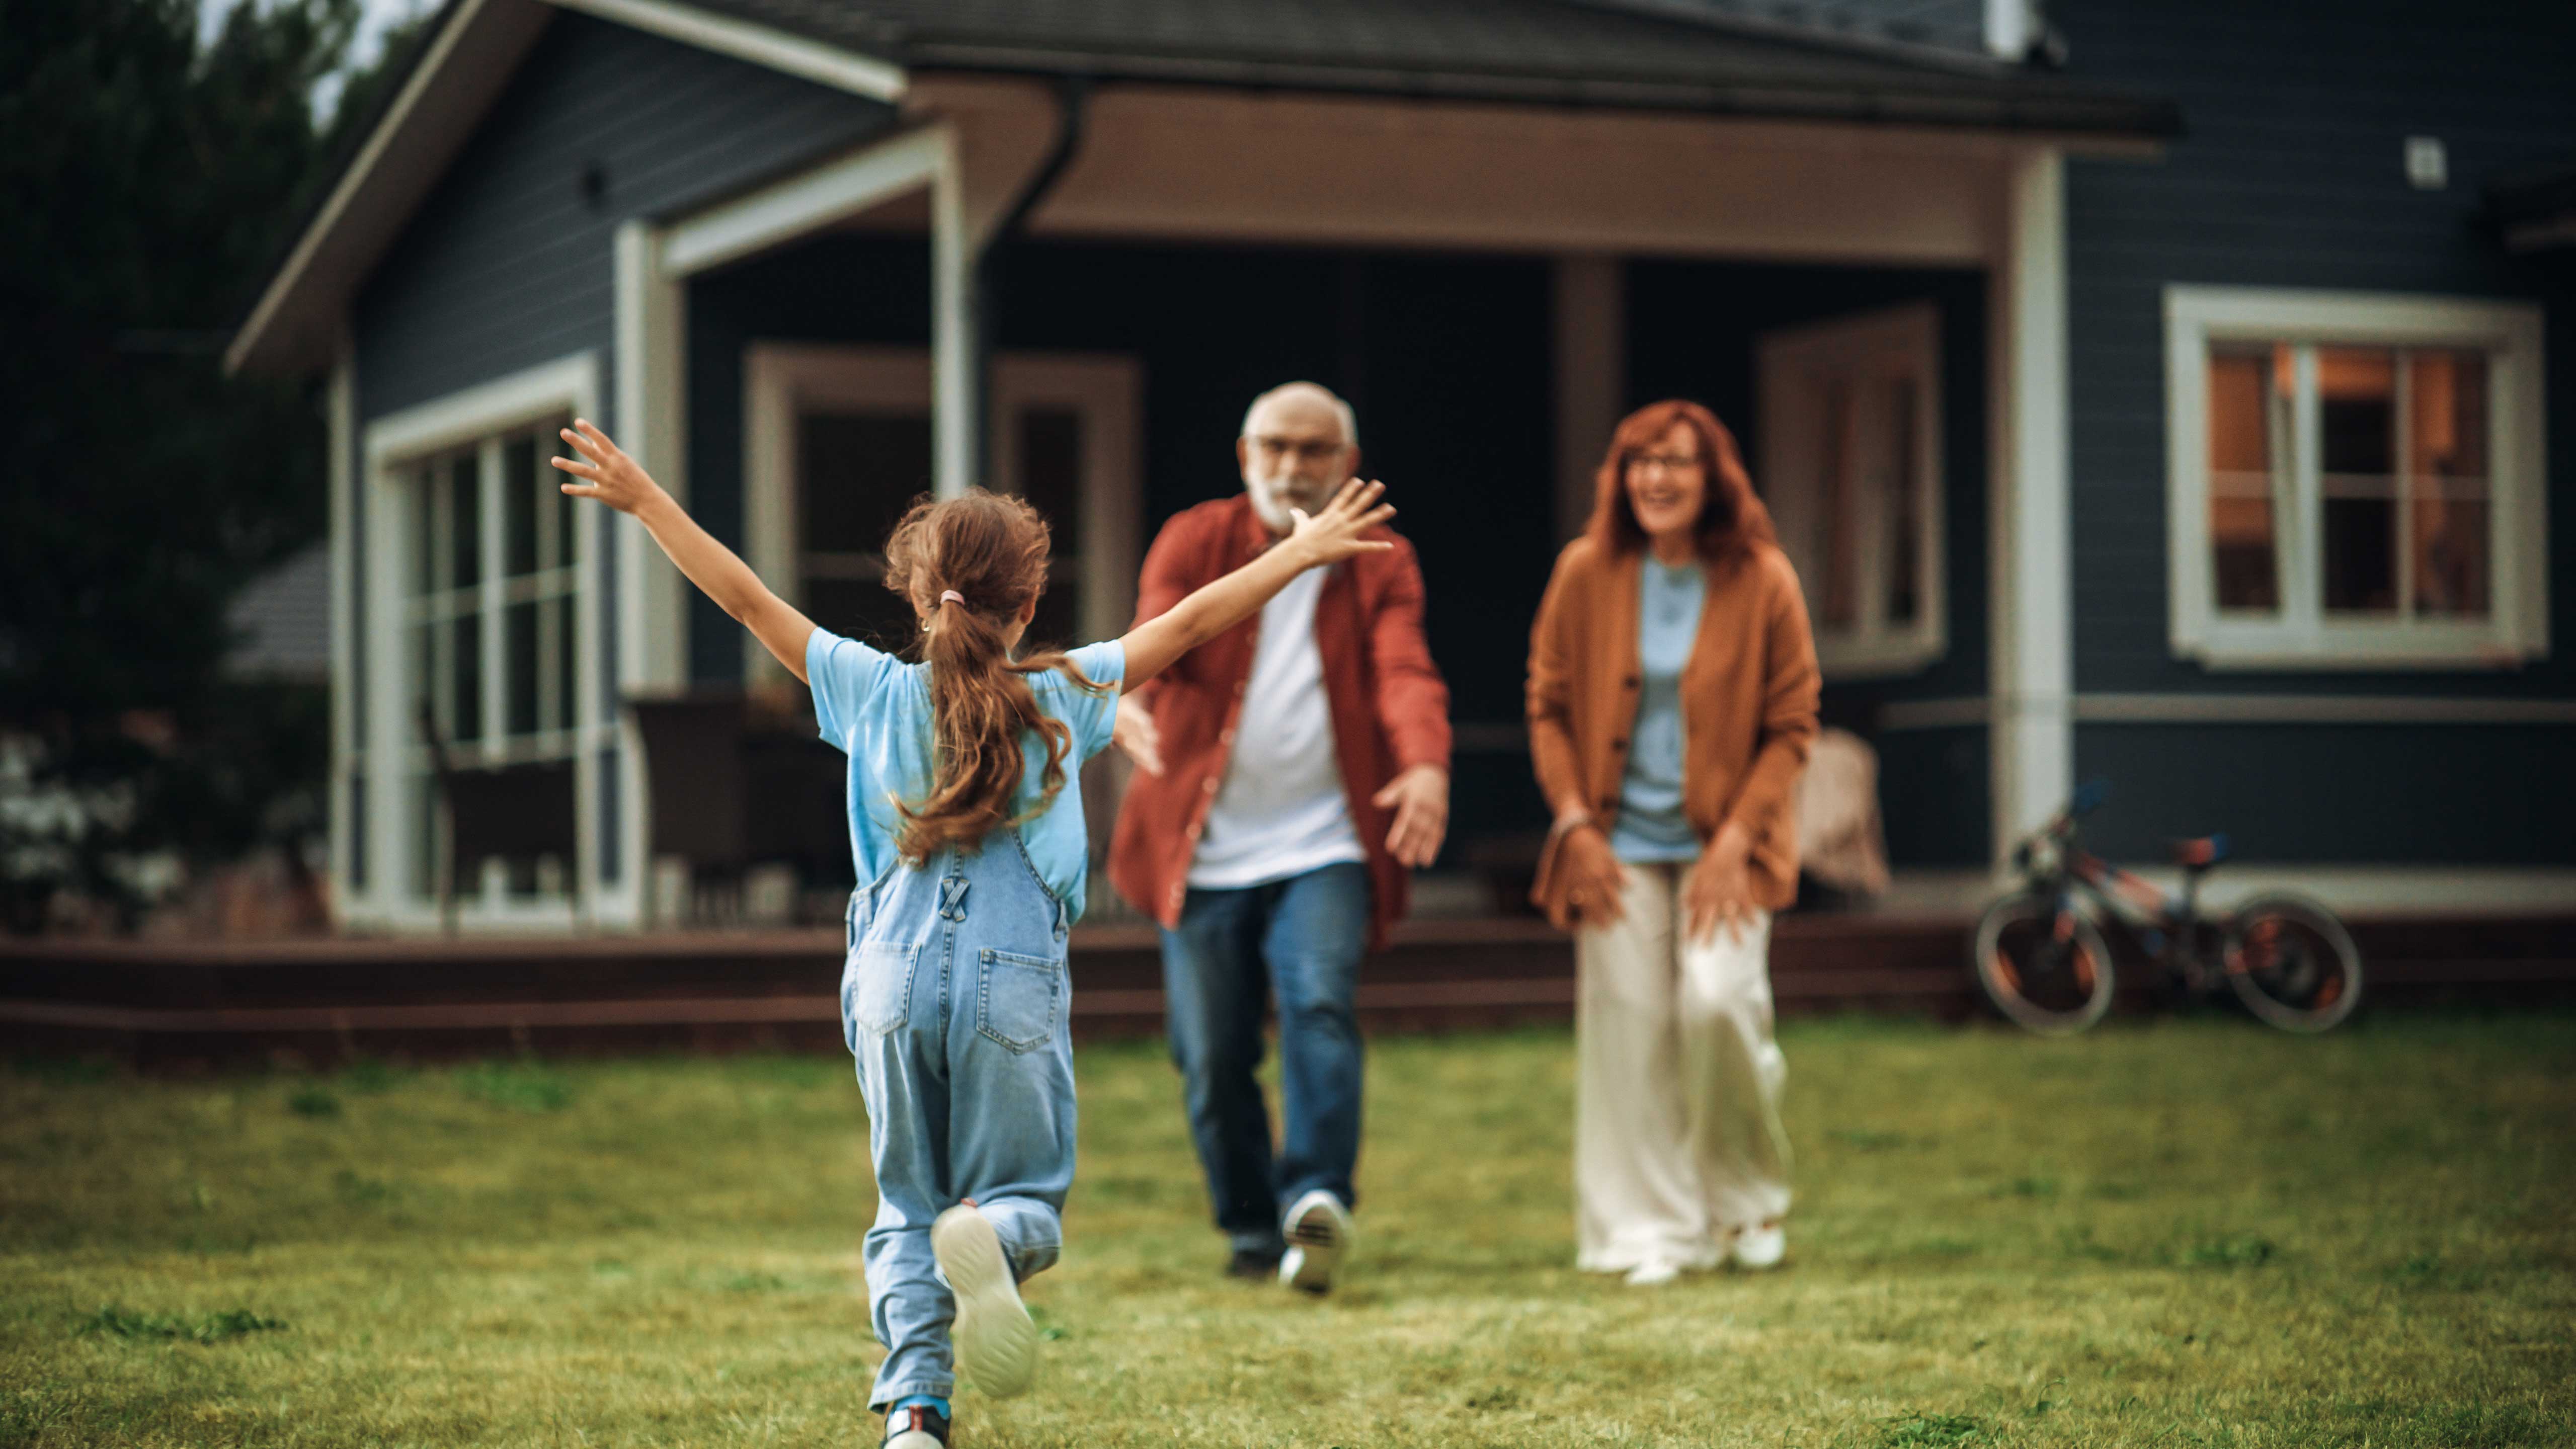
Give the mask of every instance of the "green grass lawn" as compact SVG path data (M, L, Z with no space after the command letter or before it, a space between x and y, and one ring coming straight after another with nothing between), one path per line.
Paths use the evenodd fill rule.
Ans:
M1374 1045L1359 1250L1344 1292L1321 1304L1223 1279L1168 1064L1150 1044L1082 1051L1083 1151L1063 1263L1028 1294L1051 1339L1037 1393L1005 1404L960 1393L959 1446L2576 1444L2576 1016L2375 1018L2313 1041L2222 1018L2115 1027L2072 1042L1852 1019L1786 1028L1799 1191L1787 1268L1638 1290L1570 1269L1570 1037L1560 1032L1382 1040ZM728 1058L487 1065L156 1081L32 1064L0 1074L0 1445L874 1445L863 1397L873 1365L857 1248L873 1207L857 1090L840 1059Z

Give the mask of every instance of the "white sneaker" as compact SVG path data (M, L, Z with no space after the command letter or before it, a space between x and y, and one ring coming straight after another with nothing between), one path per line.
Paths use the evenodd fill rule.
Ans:
M1633 1287L1654 1287L1674 1282L1681 1274L1681 1266L1671 1259L1658 1257L1646 1259L1628 1272L1625 1277L1626 1284Z
M991 1222L975 1206L961 1205L942 1212L931 1229L931 1247L957 1304L952 1334L960 1369L978 1388L995 1397L1012 1397L1025 1391L1033 1380L1039 1335L1018 1294L1014 1278Z
M1353 1236L1353 1222L1345 1206L1329 1192L1318 1188L1303 1195L1286 1213L1282 1229L1288 1245L1279 1267L1280 1281L1287 1286L1316 1296L1329 1292Z
M1785 1227L1775 1222L1739 1230L1731 1246L1730 1255L1737 1267L1749 1270L1762 1270L1776 1267L1784 1260L1786 1246Z

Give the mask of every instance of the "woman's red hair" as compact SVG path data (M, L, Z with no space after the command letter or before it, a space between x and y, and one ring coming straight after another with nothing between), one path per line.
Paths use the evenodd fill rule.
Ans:
M1597 547L1612 554L1643 548L1648 538L1638 523L1623 483L1630 459L1657 446L1676 423L1690 427L1697 436L1706 484L1697 533L1700 556L1713 562L1777 540L1772 523L1747 474L1734 436L1709 410L1691 401L1675 399L1652 403L1630 414L1618 425L1596 477L1596 504L1585 531Z

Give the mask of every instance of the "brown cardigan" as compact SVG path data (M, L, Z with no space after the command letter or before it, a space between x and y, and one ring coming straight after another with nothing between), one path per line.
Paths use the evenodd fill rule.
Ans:
M1740 822L1753 842L1748 868L1758 905L1776 911L1794 899L1799 856L1789 799L1816 732L1820 677L1804 604L1793 568L1776 545L1759 543L1708 564L1703 610L1679 687L1684 731L1684 810L1703 844L1729 820ZM1640 696L1640 549L1606 550L1588 535L1568 545L1560 555L1533 627L1526 702L1534 770L1552 812L1580 801L1608 831L1617 813L1628 742ZM1532 898L1561 929L1572 924L1554 840L1541 861Z

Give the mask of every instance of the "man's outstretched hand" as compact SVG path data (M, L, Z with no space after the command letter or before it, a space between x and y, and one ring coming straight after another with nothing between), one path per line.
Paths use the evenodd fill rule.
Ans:
M1121 698L1115 715L1112 740L1135 766L1150 776L1160 777L1165 769L1160 750L1159 730L1149 710L1132 695Z
M1387 842L1389 851L1400 864L1415 868L1426 867L1436 858L1444 841L1449 799L1449 772L1437 765L1420 764L1403 771L1373 798L1380 809L1392 809L1396 815Z

